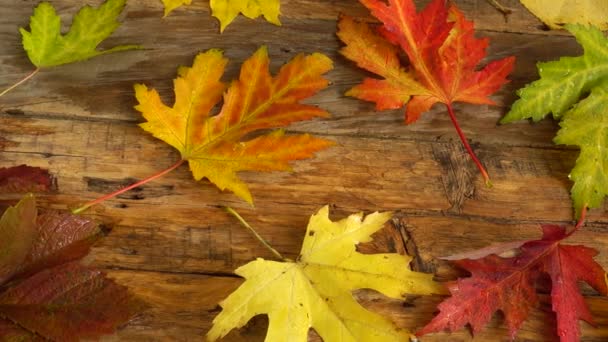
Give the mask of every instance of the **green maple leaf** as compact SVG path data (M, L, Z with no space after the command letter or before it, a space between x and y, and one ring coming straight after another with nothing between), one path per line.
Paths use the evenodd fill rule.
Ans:
M556 61L538 63L537 67L541 78L516 92L521 97L513 105L509 112L500 122L507 123L524 119L540 120L550 113L553 113L553 118L558 119L574 105L581 97L602 80L608 78L608 40L599 29L580 25L566 25L565 28L573 34L584 49L584 55L576 57L563 57Z
M141 48L137 45L123 45L99 51L96 47L104 40L113 33L120 24L117 20L125 5L126 0L108 0L96 8L84 5L74 17L70 30L65 34L61 34L61 18L57 15L54 7L49 2L42 2L34 9L34 13L30 19L30 32L21 27L22 43L30 60L37 68L32 72L0 93L0 97L28 80L38 73L41 69L84 60L100 55L114 52Z
M566 25L566 29L572 33L584 49L584 55L576 57L563 57L556 61L538 64L540 79L519 90L519 98L500 123L506 123L524 119L540 120L550 113L560 121L561 129L554 140L555 143L580 146L581 151L569 178L574 182L571 192L576 218L580 217L582 209L599 207L608 191L608 112L605 107L608 102L608 40L598 28L579 25Z
M372 241L371 235L382 228L391 217L391 213L373 213L363 218L363 214L356 214L335 223L328 218L329 211L327 206L311 217L304 239L299 257L296 261L285 260L281 262L258 259L238 268L235 273L247 279L241 286L220 304L224 310L213 320L213 326L206 336L209 341L214 341L224 336L232 329L241 327L255 315L268 313L269 323L266 341L308 341L308 332L311 327L326 341L394 341L407 340L408 334L405 330L394 327L391 321L362 307L353 296L352 291L358 289L373 289L393 298L402 298L406 293L417 294L445 293L443 287L432 280L432 275L412 271L409 267L411 257L394 253L374 254L363 254L356 251L357 243Z
M117 20L125 5L125 0L108 0L96 9L85 5L74 17L72 25L68 33L64 35L61 34L61 20L52 5L47 2L40 3L35 9L30 22L30 32L21 27L23 45L31 62L39 68L55 66L88 59L100 55L120 51L139 48L135 45L123 45L100 51L96 49L100 43L113 33L120 24Z
M565 115L560 123L561 128L554 140L558 144L576 145L580 147L580 153L575 166L569 176L574 182L571 192L577 217L580 215L580 210L584 207L594 208L600 206L604 197L608 194L608 107L608 84L604 84L592 89L590 95L579 103Z

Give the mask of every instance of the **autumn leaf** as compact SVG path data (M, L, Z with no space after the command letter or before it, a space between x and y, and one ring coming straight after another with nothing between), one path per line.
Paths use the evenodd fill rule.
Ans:
M23 165L6 168L0 168L0 193L5 193L12 192L16 193L37 192L43 192L50 191L54 183L54 179L47 170L40 168Z
M37 212L34 195L28 194L14 207L9 207L0 220L0 239L3 247L0 251L0 284L18 275L34 273L44 268L79 259L88 254L90 246L100 237L101 233L97 224L86 218L59 211L47 210L41 213Z
M588 97L581 101L564 116L560 123L561 128L554 139L554 143L579 146L580 150L576 163L569 176L574 182L571 191L573 202L577 218L585 207L595 208L600 207L605 197L608 193L608 175L606 171L608 164L608 113L606 106L608 102L608 85L594 88Z
M180 7L184 5L190 5L192 1L193 0L161 0L164 6L164 16L166 16L170 14L173 10Z
M566 25L566 29L572 33L583 47L584 55L576 57L562 57L557 61L538 63L540 79L531 83L518 91L520 97L500 123L507 123L524 119L540 120L550 113L560 121L561 128L554 139L554 143L579 146L581 150L575 166L569 176L574 183L571 192L576 218L580 217L583 209L600 207L604 198L608 193L608 175L604 172L608 167L608 142L606 138L608 131L608 112L606 108L608 87L608 39L596 28L577 25Z
M0 250L0 284L4 283L16 273L27 256L35 238L36 230L36 216L37 210L33 196L28 195L14 207L9 207L4 213L0 219L0 241L2 242Z
M531 12L551 28L554 29L560 29L566 24L576 24L593 25L603 30L608 30L608 3L604 0L520 0L520 2Z
M296 261L286 260L282 262L257 259L237 269L235 273L247 279L241 286L220 304L224 310L214 319L212 328L206 336L211 342L224 336L232 329L242 327L255 315L266 314L270 317L266 341L307 341L308 332L311 327L326 341L386 341L407 340L407 331L396 329L390 321L365 309L354 299L352 291L365 288L376 290L390 297L401 298L406 294L422 294L443 293L444 289L432 280L432 275L415 272L409 269L410 257L397 254L362 254L356 251L356 244L371 241L371 235L382 228L391 217L391 213L373 213L364 218L361 213L333 223L328 216L329 211L327 205L310 218L300 254Z
M269 60L266 47L262 47L251 57L243 63L239 79L232 82L224 94L222 107L218 115L209 116L211 109L219 102L226 87L220 80L227 62L219 50L210 50L197 56L192 67L183 67L179 69L177 78L174 83L176 101L173 107L165 106L156 90L150 90L143 84L135 84L135 93L139 103L135 108L142 113L147 121L139 126L179 150L183 161L188 161L195 180L206 178L222 190L228 189L249 203L254 202L247 186L235 173L246 170L257 171L290 170L289 161L310 158L315 152L333 145L330 141L313 137L307 134L287 135L280 129L251 138L245 136L252 132L287 125L293 122L319 117L326 117L328 113L314 106L299 103L327 86L328 82L321 75L332 68L331 60L318 52L307 56L299 55L282 67L277 76L273 78L268 71Z
M236 17L240 13L249 18L252 19L262 16L269 22L276 25L281 25L278 17L280 13L280 0L210 0L210 6L212 11L212 15L220 21L220 31L223 31Z
M55 66L83 60L104 54L138 48L136 45L128 45L118 46L101 51L96 48L101 42L111 35L120 24L117 20L125 5L125 0L107 0L97 8L93 8L87 5L81 8L79 12L74 16L70 30L65 35L61 35L61 18L57 15L53 6L47 2L40 3L35 9L30 22L30 32L23 28L19 29L23 39L23 45L32 63L39 68Z
M375 103L378 110L402 108L406 104L406 123L413 123L436 103L442 103L446 105L451 119L463 143L488 184L490 178L468 143L456 120L453 108L455 101L477 104L496 104L489 97L503 85L514 64L514 56L488 63L483 68L477 67L485 56L488 39L475 39L473 22L467 21L455 5L445 6L445 0L433 0L418 14L412 0L389 0L388 4L379 0L360 0L382 24L378 36L366 24L356 22L347 16L340 19L338 36L346 45L340 52L360 67L378 75L381 79L367 78L360 84L349 90L346 95ZM399 48L405 52L410 63L409 68L400 64Z
M590 285L602 295L608 295L606 272L592 258L598 254L595 250L585 246L574 246L561 244L569 235L564 227L552 225L542 225L543 237L539 240L528 241L518 248L518 255L511 258L502 258L493 254L477 260L465 259L456 261L457 265L471 272L471 277L458 280L448 286L452 296L439 305L440 313L417 334L422 335L443 330L455 331L469 323L474 333L479 332L489 321L495 311L502 311L512 340L521 325L538 302L535 285L546 274L551 280L551 296L552 308L557 317L557 333L562 341L579 341L580 335L578 320L581 319L593 325L593 318L579 291L577 281L583 281Z
M105 273L71 262L41 271L0 294L0 316L13 322L20 327L54 341L76 341L87 338L94 338L113 333L118 326L129 320L142 309L142 305L127 292L126 288L105 277Z
M41 342L45 342L44 338L39 337L32 333L31 333L24 329L19 327L12 323L8 321L0 319L0 336L6 341L12 342L14 341Z
M538 63L540 79L529 84L517 92L520 98L513 104L511 109L501 121L503 124L524 119L540 120L552 112L554 119L559 119L577 103L584 94L588 92L608 78L608 40L601 31L596 28L577 25L566 25L566 29L573 34L584 49L583 55L576 57L563 57L556 61Z
M42 2L34 9L34 13L30 19L30 31L20 27L23 46L31 62L37 67L33 72L17 83L0 93L0 97L29 79L42 69L84 60L100 55L116 52L141 48L136 45L123 45L103 50L98 50L97 46L112 34L120 24L117 20L125 5L126 0L107 0L97 8L85 6L74 16L70 30L65 34L61 34L61 18L57 14L54 7L48 2Z
M123 287L106 278L103 272L77 264L77 260L88 254L90 247L101 235L99 227L89 219L58 211L50 210L38 213L34 197L28 194L17 205L6 210L0 221L0 340L36 340L40 338L58 341L76 341L82 338L96 338L112 332L144 308L144 304L135 298Z
M281 25L279 20L280 10L280 0L210 0L210 4L212 15L218 19L220 23L220 31L223 32L228 25L241 13L248 18L253 19L263 16L269 22L276 25ZM165 17L173 10L183 5L190 5L192 0L162 0L165 7Z

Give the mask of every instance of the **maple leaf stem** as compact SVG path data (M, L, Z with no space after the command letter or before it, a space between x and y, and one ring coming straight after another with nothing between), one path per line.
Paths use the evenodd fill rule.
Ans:
M40 68L36 68L36 69L19 81L11 86L0 93L0 97L4 95L12 90L30 79L37 74L40 70Z
M500 3L496 0L487 0L495 9L502 13L505 18L505 20L507 16L512 13L512 10L506 7Z
M587 205L584 205L581 211L580 217L579 218L574 228L568 235L568 236L572 234L578 230L584 225L586 217L587 211Z
M168 168L159 172L140 181L128 186L111 193L98 198L85 204L78 208L72 210L72 214L78 214L86 210L92 206L100 203L104 201L117 196L132 189L142 185L156 179L161 177L166 174L172 171L182 165L186 160L182 159L177 162Z
M239 220L239 222L253 234L257 240L261 242L275 257L282 261L286 261L286 259L275 249L252 227L240 216L240 214L230 207L224 207L225 210Z
M467 139L464 133L461 129L459 124L456 118L451 104L446 104L450 118L465 148L466 149L484 178L485 183L487 187L492 187L492 182L491 184L490 178L486 170L474 152L469 144Z

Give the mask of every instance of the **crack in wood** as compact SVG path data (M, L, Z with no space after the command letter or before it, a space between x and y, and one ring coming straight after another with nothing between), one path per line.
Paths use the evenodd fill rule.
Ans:
M150 197L154 198L159 197L173 195L174 185L167 185L147 184L144 186L136 187L125 193L117 196L116 198L134 200L143 200ZM100 178L90 177L84 177L84 181L86 182L88 191L99 193L110 193L119 189L130 185L137 182L137 179L130 177L125 178L121 180L108 180Z
M448 144L432 144L433 157L439 164L443 171L441 178L445 191L446 196L451 206L448 211L455 213L461 213L463 204L468 198L472 198L475 193L475 179L477 176L477 171L474 164L470 159L460 141Z
M405 219L393 218L391 221L393 229L399 234L402 245L406 252L413 259L410 263L412 270L414 271L434 274L436 270L435 266L430 263L425 262L420 256L419 250L416 241L414 240L412 232L410 232L411 227L405 221Z

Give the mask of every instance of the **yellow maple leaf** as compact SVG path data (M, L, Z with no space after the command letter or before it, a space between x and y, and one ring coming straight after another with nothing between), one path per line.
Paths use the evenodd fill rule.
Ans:
M432 275L412 271L408 268L412 257L393 253L377 254L362 254L356 251L356 245L361 242L369 242L373 233L381 229L391 217L391 213L373 213L364 218L361 213L333 223L328 216L329 211L327 205L310 219L298 260L281 262L258 259L238 268L235 273L246 279L244 283L220 304L224 310L214 319L212 328L207 335L208 340L213 341L224 336L232 329L242 327L255 315L268 314L269 324L266 341L307 341L308 332L311 327L326 341L392 341L407 340L408 332L397 328L387 319L362 307L354 298L352 292L357 289L373 289L393 298L401 298L406 294L422 294L445 293L443 288L432 280Z
M177 8L182 6L183 5L190 5L192 0L161 0L164 5L164 16L166 16L172 11Z
M245 16L251 19L255 19L262 16L270 23L280 26L281 24L279 19L280 11L280 0L210 0L210 4L212 15L218 19L220 23L220 31L223 32L226 27L241 13ZM165 6L164 15L166 16L175 9L182 6L191 4L191 0L161 0Z
M608 29L608 1L604 0L519 0L531 12L546 24L553 29L558 29L562 28L564 24L574 24L593 25L603 30Z
M223 96L223 105L218 115L209 116L210 111L221 99L226 86L220 80L227 62L220 50L214 49L198 54L192 67L183 67L178 70L178 78L174 79L175 104L170 108L162 102L157 91L140 84L135 84L135 94L139 103L135 108L142 113L147 122L140 124L142 128L180 151L182 160L188 161L195 180L206 178L223 190L228 189L251 204L253 201L247 186L237 177L236 172L246 170L259 171L290 171L289 161L310 158L315 152L330 146L333 142L304 134L286 136L281 129L246 140L245 136L257 130L281 127L296 121L328 116L327 112L317 107L299 103L327 86L329 82L321 76L332 68L332 60L321 54L299 55L281 68L277 76L273 78L268 70L269 60L266 47L262 47L243 63L239 79L232 82Z
M221 33L233 20L240 13L249 18L254 19L262 15L269 22L280 26L281 24L278 18L280 11L280 0L210 0L210 6L212 11L212 15L220 21L220 29Z

